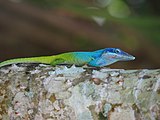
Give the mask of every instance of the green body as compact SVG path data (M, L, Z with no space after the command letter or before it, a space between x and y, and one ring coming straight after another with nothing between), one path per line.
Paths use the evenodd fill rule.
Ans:
M87 58L86 60L87 56L84 56L85 59L81 59L80 60L81 56L85 55L81 52L68 52L70 53L65 53L57 55L49 56L36 57L24 58L19 58L8 60L5 61L0 63L0 67L1 67L12 64L21 63L40 63L49 64L54 66L58 64L71 64L82 65L90 61L92 59L88 57L88 60ZM77 57L78 56L80 57Z

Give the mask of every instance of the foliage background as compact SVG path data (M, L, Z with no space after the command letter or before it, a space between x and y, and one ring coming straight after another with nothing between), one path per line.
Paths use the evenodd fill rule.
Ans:
M146 68L160 68L160 53L159 55L160 47L160 0L75 0L13 0L1 0L0 3L0 61L7 59L18 57L22 57L37 56L59 54L57 53L72 51L86 51L99 49L107 47L118 47L136 56L136 60L131 62L121 62L114 64L109 67L114 68L123 68L127 69Z

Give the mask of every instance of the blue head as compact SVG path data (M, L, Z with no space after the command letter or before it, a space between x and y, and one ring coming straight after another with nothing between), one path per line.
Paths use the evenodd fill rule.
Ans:
M94 66L101 67L109 65L119 61L127 61L134 60L135 58L135 57L125 52L118 48L107 48L105 49L104 49L93 52L95 55L94 59L89 63L89 65Z
M108 48L104 49L104 50L102 54L102 57L108 59L118 61L128 61L136 59L135 58L135 57L125 52L118 48Z

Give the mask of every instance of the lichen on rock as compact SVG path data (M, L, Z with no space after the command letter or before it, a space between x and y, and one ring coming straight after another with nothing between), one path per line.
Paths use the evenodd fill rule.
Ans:
M73 66L69 67L61 66L55 66L57 67L39 65L27 64L21 64L0 68L0 119L5 120L13 120L17 119L24 120L89 120L99 120L108 119L113 120L120 119L118 120L139 119L159 119L160 117L160 70L134 70L112 69L104 68L100 69L94 68L86 68Z

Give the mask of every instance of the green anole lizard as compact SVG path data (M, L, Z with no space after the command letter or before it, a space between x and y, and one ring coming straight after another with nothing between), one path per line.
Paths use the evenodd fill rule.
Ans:
M4 61L0 63L0 67L1 67L12 64L21 63L40 63L49 64L54 66L60 64L68 64L83 65L87 64L87 65L95 67L103 67L114 63L120 61L127 61L134 60L135 58L135 57L125 52L118 48L107 48L103 49L91 52L73 52L63 53L58 55L48 56L37 57L23 58L18 58Z

